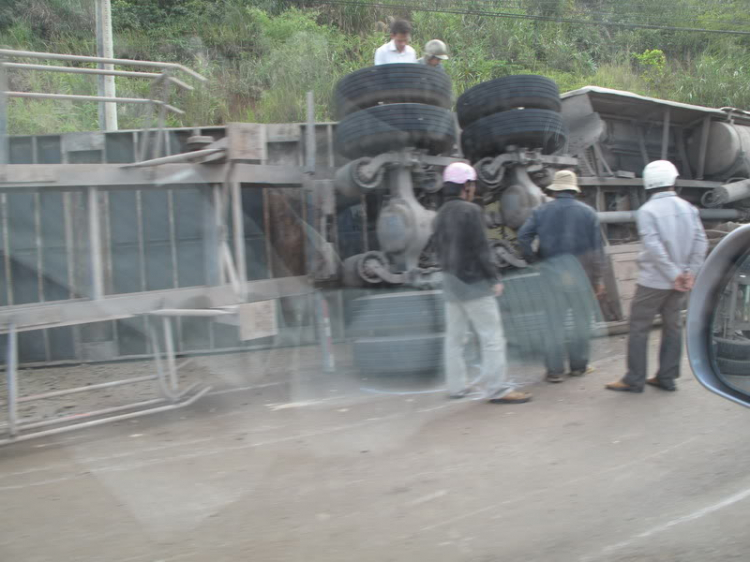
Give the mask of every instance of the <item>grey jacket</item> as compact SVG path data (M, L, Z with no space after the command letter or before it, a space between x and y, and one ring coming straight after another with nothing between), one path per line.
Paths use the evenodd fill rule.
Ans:
M697 274L704 260L708 245L706 236L696 208L672 191L656 193L637 212L637 225L643 248L638 258L639 269L638 284L646 287L658 289L673 289L675 277L685 272Z

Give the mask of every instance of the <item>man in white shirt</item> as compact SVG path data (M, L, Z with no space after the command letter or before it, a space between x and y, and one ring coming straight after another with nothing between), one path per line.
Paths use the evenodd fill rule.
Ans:
M409 44L411 37L412 28L410 22L403 20L395 20L391 25L390 31L391 41L380 47L375 51L374 64L378 65L396 63L417 63L416 51Z

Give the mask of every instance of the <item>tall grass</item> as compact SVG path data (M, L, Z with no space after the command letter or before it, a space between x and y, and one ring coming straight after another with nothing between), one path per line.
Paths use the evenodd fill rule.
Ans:
M210 78L191 93L176 93L173 102L187 112L181 117L170 116L170 124L189 126L219 124L231 121L287 122L305 119L305 92L312 89L316 98L316 117L321 120L332 119L331 98L337 80L355 69L371 65L374 49L387 40L386 24L391 17L409 17L414 24L413 45L419 52L425 42L436 37L447 42L452 58L444 65L453 80L455 95L482 81L514 73L538 73L553 77L564 91L592 84L698 104L750 108L750 43L743 38L700 36L653 30L628 31L540 22L408 11L395 12L359 5L323 6L292 0L113 0L116 53L117 57L181 62ZM91 0L5 0L11 4L0 8L0 46L95 55ZM10 108L10 131L15 134L97 129L96 103L58 103L13 99ZM95 77L14 71L10 77L14 90L90 94L96 93ZM611 6L626 10L613 0L565 0L555 4L527 0L530 13L546 10L569 17L589 18L592 7ZM665 71L655 76L633 56L652 49L666 53ZM124 105L118 108L122 128L137 128L144 125L145 107ZM149 80L116 79L119 95L143 97L149 94ZM712 15L718 21L732 12L729 1L722 11ZM646 9L650 0L634 0L628 5ZM695 5L699 0L678 0Z

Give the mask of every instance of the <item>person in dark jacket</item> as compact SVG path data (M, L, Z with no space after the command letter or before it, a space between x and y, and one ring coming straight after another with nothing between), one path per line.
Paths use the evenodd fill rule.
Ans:
M443 285L446 304L445 367L449 395L453 398L463 398L469 394L464 356L464 349L469 328L474 330L479 340L482 362L479 382L486 398L492 403L521 403L530 401L530 394L516 391L513 383L507 379L506 344L496 297L502 294L502 285L492 260L481 209L472 202L475 191L476 172L469 164L454 163L445 168L443 192L447 199L436 216L433 239L438 260L443 272Z
M598 298L605 292L602 282L603 256L602 239L598 217L592 208L574 198L580 191L575 173L567 169L555 173L554 181L548 188L555 198L535 210L518 233L518 240L525 258L529 260L542 259L541 272L551 290L547 311L550 322L545 348L546 380L553 383L562 382L565 371L565 356L566 346L570 367L569 376L581 376L587 372L590 352L591 327L596 304L592 294L592 287ZM573 323L573 329L566 339L566 319L570 316ZM538 251L534 253L532 246L533 239L538 239Z

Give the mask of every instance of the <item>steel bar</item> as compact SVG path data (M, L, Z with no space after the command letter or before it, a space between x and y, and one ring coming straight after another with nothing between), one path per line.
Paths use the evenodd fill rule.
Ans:
M80 101L94 101L110 103L123 103L146 104L151 103L160 105L164 102L142 98L124 98L114 97L110 98L101 96L77 95L71 94L50 94L9 91L5 93L8 97L34 99L56 99ZM164 104L169 111L182 115L184 115L184 111L167 104Z
M235 262L236 270L239 280L243 287L247 281L247 269L243 203L242 196L242 187L240 183L235 181L230 180L231 196L232 221L234 242Z
M0 446L19 442L41 437L51 436L78 429L94 427L114 422L127 420L152 414L170 411L189 406L208 393L211 389L210 386L204 388L187 400L183 402L175 404L171 404L140 411L71 425L35 433L24 435L9 439L0 440ZM160 398L159 402L164 402ZM145 402L140 405L147 404Z
M135 66L165 69L173 69L182 71L203 82L207 82L208 79L188 68L175 63L169 63L124 59L58 54L4 49L0 49L0 57L34 58L39 59L50 60L73 61L95 63L111 64L123 66Z
M161 93L161 103L158 112L156 148L154 152L156 157L161 156L163 147L165 142L165 131L168 103L169 99L170 83L168 80L168 74L164 73L164 79L158 82Z
M623 223L636 222L637 211L613 211L611 212L597 212L601 224ZM700 218L704 220L732 220L740 218L741 214L737 209L699 209Z
M25 191L32 188L59 189L66 191L79 190L81 185L95 185L100 189L155 189L162 190L167 186L175 188L186 187L192 189L197 185L219 184L223 182L226 175L224 167L219 165L198 165L182 163L180 164L166 164L150 169L135 167L124 168L121 164L41 164L33 166L21 165L6 165L0 169L0 191ZM303 175L299 167L235 163L234 179L239 183L254 186L300 187L303 183ZM714 182L710 187L721 186L721 182Z
M151 381L156 379L156 375L145 376L119 380L96 384L64 390L22 397L18 399L18 403L22 403L52 398L85 392L93 390L97 390L115 387L130 384L134 384Z
M8 205L8 195L4 193L0 195L0 204L2 207L0 210L0 221L2 224L3 246L2 244L3 260L3 265L5 270L6 280L5 284L7 304L11 306L15 304L11 270L12 260L11 254L10 233Z
M669 142L670 123L671 115L671 111L668 106L664 111L664 116L662 136L661 155L661 160L666 160L668 156Z
M166 360L169 371L169 382L172 391L176 392L178 388L177 368L176 361L172 325L172 321L170 317L163 317L162 320L164 332L165 348Z
M135 78L141 78L154 80L159 78L162 74L133 71L124 71L108 70L100 68L88 68L33 64L13 63L9 62L4 65L9 69L58 72L75 74L98 75ZM194 91L193 87L178 79L173 77L166 78L178 87L190 91Z
M122 411L164 403L165 399L161 398L157 398L139 402L78 414L72 414L67 416L28 423L19 426L19 432L21 431L56 425L80 419L88 418L115 413Z
M210 148L191 152L155 158L134 163L121 165L122 168L136 168L178 163L188 163L200 159L201 157L227 151L225 148Z
M148 328L153 354L154 361L157 372L157 382L161 392L166 399L175 404L179 399L179 394L173 391L170 383L168 386L162 361L162 354L157 332L151 320L148 318Z
M711 118L707 116L703 120L701 131L701 136L700 140L698 164L697 168L696 179L703 179L704 175L706 158L707 154L709 133L710 132Z
M0 165L10 163L9 152L8 121L7 96L8 85L5 60L0 55Z
M11 324L8 335L7 344L7 362L6 366L7 376L7 391L8 413L8 431L11 436L16 436L18 429L17 424L18 420L17 416L18 390L17 367L18 365L17 332L14 324Z
M220 309L211 308L209 309L162 309L149 312L145 314L154 316L165 317L212 317L236 314L233 311Z
M104 274L102 254L101 231L99 201L99 192L97 187L88 187L88 211L89 233L89 244L91 275L91 298L95 300L101 299L105 296L104 281Z

